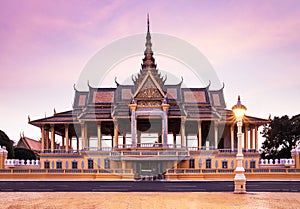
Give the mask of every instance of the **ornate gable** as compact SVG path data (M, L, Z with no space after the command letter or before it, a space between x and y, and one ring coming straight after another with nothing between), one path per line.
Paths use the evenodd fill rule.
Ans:
M153 76L149 73L148 73L139 86L134 95L134 98L138 105L145 106L150 106L161 105L163 100L165 97L166 96L162 89Z

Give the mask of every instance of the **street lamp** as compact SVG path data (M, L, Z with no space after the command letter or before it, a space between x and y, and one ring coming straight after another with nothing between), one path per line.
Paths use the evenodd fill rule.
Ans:
M235 185L234 193L236 193L241 194L246 193L246 178L244 174L245 170L243 166L243 159L244 159L242 151L242 124L243 118L247 109L244 105L242 105L240 100L240 96L238 96L238 99L237 104L232 107L232 110L234 113L237 124L237 128L238 128L237 132L238 142L238 151L236 157L237 167L236 165L234 181Z

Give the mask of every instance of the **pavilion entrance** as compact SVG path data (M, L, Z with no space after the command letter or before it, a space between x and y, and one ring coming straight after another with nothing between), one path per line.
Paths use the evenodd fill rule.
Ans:
M136 177L137 179L146 180L156 180L163 179L165 171L168 169L168 163L167 161L149 160L142 160L144 161L140 161L134 162L134 173L136 173Z
M145 118L138 118L137 123L137 142L138 146L141 145L146 145L148 144L153 146L157 145L162 144L162 122L161 118L147 118L143 117Z

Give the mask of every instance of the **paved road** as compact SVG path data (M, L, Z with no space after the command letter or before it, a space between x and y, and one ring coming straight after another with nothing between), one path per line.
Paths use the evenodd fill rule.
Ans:
M233 181L0 181L0 191L3 192L232 192L234 188L234 184ZM300 181L247 181L247 192L300 192Z

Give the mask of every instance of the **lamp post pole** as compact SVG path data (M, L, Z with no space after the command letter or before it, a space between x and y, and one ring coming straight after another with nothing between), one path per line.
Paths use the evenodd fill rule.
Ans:
M246 108L245 106L241 104L240 97L239 95L238 100L238 101L236 105L232 107L233 112L234 112L237 124L237 128L238 146L238 151L236 157L236 161L237 165L235 171L234 183L235 185L234 193L241 194L246 193L246 183L245 170L243 166L243 162L244 158L242 151L242 123Z

